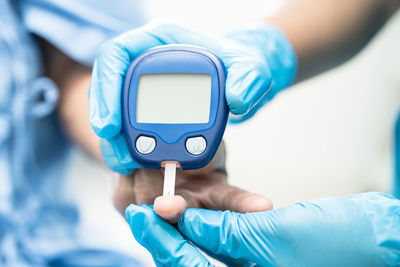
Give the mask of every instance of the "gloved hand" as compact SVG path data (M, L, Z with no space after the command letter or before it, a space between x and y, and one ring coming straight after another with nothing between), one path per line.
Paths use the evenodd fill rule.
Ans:
M168 266L208 266L209 263L189 241L189 240L205 251L211 252L224 260L240 259L266 266L400 266L400 200L382 193L366 193L345 197L333 197L303 202L271 211L242 214L227 211L223 212L199 209L187 209L178 223L178 228L182 235L172 226L162 220L148 207L129 206L126 211L126 217L136 239L151 252L157 265Z
M128 152L126 143L121 133L121 92L124 78L130 64L143 51L152 47L168 44L185 44L201 46L217 54L223 61L227 69L226 92L226 97L231 113L238 116L234 119L240 121L250 117L266 102L278 92L291 84L295 77L297 64L296 56L289 42L279 29L271 25L262 24L248 29L243 29L230 33L227 37L218 38L194 31L174 24L155 22L125 33L105 43L98 51L94 65L89 94L90 122L97 135L102 138L102 148L104 160L112 170L125 174L139 167L131 158Z

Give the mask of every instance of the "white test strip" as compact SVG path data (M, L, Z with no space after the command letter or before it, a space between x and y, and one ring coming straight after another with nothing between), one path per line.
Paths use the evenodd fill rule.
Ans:
M164 182L163 189L163 196L174 196L175 185L176 173L176 164L174 163L166 163L165 166Z

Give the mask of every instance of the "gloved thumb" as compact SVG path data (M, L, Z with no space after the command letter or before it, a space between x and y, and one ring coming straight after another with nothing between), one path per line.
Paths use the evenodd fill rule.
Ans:
M264 98L268 94L272 81L272 75L270 70L266 63L261 60L261 56L258 56L256 52L247 47L247 53L237 47L232 47L228 45L223 48L221 57L225 64L227 69L226 89L226 98L231 114L242 116L250 112L254 106Z
M269 262L269 255L260 248L255 248L259 243L257 239L257 230L257 225L265 225L256 221L260 220L264 220L263 216L266 212L258 212L243 214L227 211L216 211L201 209L187 209L181 218L178 223L178 227L181 233L199 247L216 255L223 256L227 256L233 259L239 259L246 260L250 262L261 263L261 258L263 263Z

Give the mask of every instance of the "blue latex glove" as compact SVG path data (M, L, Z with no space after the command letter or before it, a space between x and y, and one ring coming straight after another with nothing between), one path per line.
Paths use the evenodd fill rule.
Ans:
M293 205L265 212L241 214L225 211L226 212L197 209L187 209L178 223L178 228L182 235L173 227L163 221L148 207L129 206L126 211L126 216L135 238L151 252L156 263L168 266L207 266L208 262L204 257L200 256L197 249L189 244L189 240L206 251L210 251L222 259L239 259L265 266L400 266L400 200L381 193L366 193L345 197L333 197L298 203Z
M251 117L261 106L278 92L291 84L295 77L297 64L296 56L289 42L279 29L273 26L264 24L236 31L223 38L218 38L194 31L174 24L159 22L154 22L119 36L107 42L98 50L93 70L89 94L90 120L92 127L98 136L108 141L114 151L115 157L111 152L103 155L105 161L113 170L124 173L139 167L131 158L128 152L126 143L121 134L121 92L125 74L134 58L145 50L156 46L168 44L187 44L200 46L208 49L218 55L223 61L227 69L226 92L226 97L231 113L238 116L235 120L240 121ZM113 160L116 156L118 161Z

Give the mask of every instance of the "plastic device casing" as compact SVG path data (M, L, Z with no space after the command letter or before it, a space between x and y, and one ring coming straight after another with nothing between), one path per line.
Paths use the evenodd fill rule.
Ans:
M221 142L226 126L229 111L225 99L225 68L223 62L215 55L209 51L200 47L184 45L165 45L149 49L138 56L131 64L126 75L122 99L122 129L132 158L143 167L154 169L161 169L161 163L167 161L177 161L183 170L198 169L208 164L214 156ZM141 74L154 74L157 73L199 73L211 75L211 93L209 123L180 124L150 123L137 123L136 118L136 107L139 78ZM206 141L207 147L201 155L193 155L188 152L185 145L188 138L202 136ZM153 137L156 141L156 147L151 153L143 155L136 150L136 140L141 136Z

